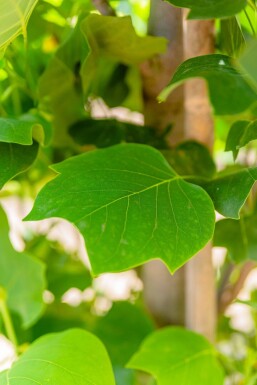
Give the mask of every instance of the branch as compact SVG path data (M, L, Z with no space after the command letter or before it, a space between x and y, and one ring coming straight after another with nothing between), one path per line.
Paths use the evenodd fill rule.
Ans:
M102 15L109 16L116 16L115 12L111 6L110 5L108 1L109 0L92 0L92 2L95 7Z
M218 299L218 312L219 314L223 314L226 310L229 305L236 299L239 293L243 287L246 280L250 272L255 268L256 268L256 262L248 261L243 266L240 272L239 276L237 280L234 284L228 284L220 294L219 298Z

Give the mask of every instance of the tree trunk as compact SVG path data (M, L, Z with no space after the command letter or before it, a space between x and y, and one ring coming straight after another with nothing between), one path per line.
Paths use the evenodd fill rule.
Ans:
M213 341L215 337L216 311L216 296L214 271L212 263L212 249L211 245L207 245L198 255L188 262L185 268L186 272L186 288L185 292L186 304L186 326L206 336L209 340ZM197 79L189 81L185 86L185 138L192 138L206 145L211 151L213 143L213 121L208 96L207 88L204 80ZM214 25L212 21L190 21L184 20L184 36L185 58L187 58L213 53L214 51Z
M165 129L168 125L172 124L173 128L170 138L170 143L176 143L182 140L184 135L183 130L184 122L183 105L184 101L183 88L181 87L173 92L165 103L158 103L156 99L161 90L167 85L177 67L183 60L183 37L182 14L181 9L172 7L170 4L157 0L151 0L151 10L149 24L149 33L156 36L163 36L167 38L169 42L167 53L143 64L141 70L143 83L144 97L144 107L145 123L152 126L161 131ZM144 293L146 303L159 325L174 324L184 324L184 290L185 286L184 281L184 269L181 269L172 277L165 265L159 261L152 261L144 266L142 270L142 276L144 283Z

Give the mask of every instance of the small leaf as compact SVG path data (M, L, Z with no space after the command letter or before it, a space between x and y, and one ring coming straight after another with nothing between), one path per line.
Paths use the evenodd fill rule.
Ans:
M190 8L190 12L188 18L191 19L203 19L222 18L226 18L234 15L240 12L246 6L247 2L246 0L196 0L198 1L192 0L166 0L177 7Z
M231 127L227 138L225 151L232 151L234 159L235 161L239 152L239 149L245 146L250 142L257 139L257 120L253 121L238 121L234 123Z
M83 330L76 329L72 329L61 333L50 334L40 338L32 344L26 352L16 361L8 372L4 376L1 385L25 385L33 383L43 385L55 384L62 385L115 385L115 382L110 361L106 351L102 343L93 335Z
M1 20L0 25L0 51L4 50L9 43L17 37L20 33L26 34L26 29L29 18L32 12L38 1L39 0L1 0L0 9Z
M40 124L36 124L34 120L30 121L20 119L0 118L0 142L21 144L22 145L32 145L33 141L33 137L37 136L36 137L40 143L44 143L44 132L43 128Z
M0 246L1 250L0 267L0 287L2 287L6 290L7 296L7 304L10 309L20 315L22 319L23 327L27 328L36 321L42 312L44 307L43 300L43 292L46 287L45 277L44 273L45 269L43 264L25 253L19 253L14 250L9 240L9 225L5 214L2 208L0 206Z
M53 167L59 174L55 179L46 185L38 195L33 210L25 220L38 220L51 217L62 217L74 223L80 230L86 241L86 245L94 274L100 274L104 272L118 272L144 263L152 259L162 259L172 273L176 270L201 249L212 238L214 223L214 212L212 203L206 192L198 186L186 182L177 175L158 151L148 146L135 144L124 144L111 147L107 149L93 151L67 160Z
M37 157L39 145L35 142L29 146L25 146L17 144L7 143L0 143L0 160L1 164L0 175L0 190L5 184L5 183L20 173L26 171L31 165Z
M256 103L257 94L253 90L248 83L245 76L237 71L232 64L232 59L228 56L216 54L191 58L181 64L176 71L170 83L161 93L159 97L162 100L166 99L170 92L187 80L192 78L201 77L205 79L208 84L211 102L217 115L233 115L242 112L248 108L254 103Z
M222 385L224 380L223 370L217 360L215 351L211 344L203 337L191 331L176 327L171 328L165 328L152 334L144 341L139 350L128 363L127 367L150 373L156 379L158 385L175 385L179 384L194 385Z
M239 263L248 259L256 261L257 259L257 214L256 209L253 214L243 217L238 221L231 219L225 219L217 222L213 242L214 246L227 248L230 257L234 262Z
M253 186L257 180L257 167L252 168L243 169L232 172L225 172L218 174L216 178L208 182L200 185L205 189L212 199L214 203L215 208L218 212L227 217L238 219L240 211L244 204Z

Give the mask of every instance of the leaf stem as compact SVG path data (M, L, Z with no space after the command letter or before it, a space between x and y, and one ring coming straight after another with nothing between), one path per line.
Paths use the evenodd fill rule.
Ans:
M7 295L5 289L4 289L0 287L0 314L2 317L4 325L8 339L12 342L16 350L17 350L18 346L17 338L15 332L10 314L7 305Z

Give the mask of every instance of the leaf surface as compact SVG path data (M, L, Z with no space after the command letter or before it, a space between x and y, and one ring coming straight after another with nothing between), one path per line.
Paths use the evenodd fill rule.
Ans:
M51 384L66 385L115 385L115 382L110 361L106 351L103 345L97 337L83 330L75 329L70 330L60 333L46 335L40 338L32 344L26 352L15 362L11 368L5 375L1 385L25 385L32 384L47 385Z
M177 327L165 328L152 334L144 341L139 350L128 363L127 367L150 373L156 379L158 385L175 385L179 384L194 385L222 385L224 380L223 372L217 360L215 351L211 344L202 336L187 330Z
M240 211L244 204L253 186L257 180L257 167L252 168L247 168L243 169L232 172L222 173L218 174L216 178L202 185L202 186L208 193L212 199L214 203L215 208L218 212L227 217L238 219L239 217Z
M189 79L200 77L204 78L207 82L209 88L210 100L217 115L233 115L244 111L256 102L257 95L246 80L246 76L236 70L232 63L232 59L228 56L217 54L201 56L189 59L184 62L179 66L169 84L160 94L160 100L164 100L172 90Z
M234 123L231 127L227 138L225 151L232 151L233 153L234 160L238 157L239 149L245 146L250 142L257 139L257 120L253 121L249 121L241 120L243 121L238 121Z
M21 33L26 34L26 29L29 18L32 12L38 1L39 0L1 0L0 5L0 51L6 48L9 43Z
M0 287L4 288L7 294L7 304L10 309L20 315L22 319L22 323L24 327L28 327L38 319L44 307L43 300L43 292L46 287L45 277L44 273L45 269L43 264L25 253L20 253L14 250L9 240L9 227L6 215L2 208L0 206L0 246L1 250L0 267Z
M11 179L18 174L27 170L35 160L37 156L39 145L35 142L30 146L25 146L17 144L7 143L0 143L0 160L1 164L0 175L0 190L5 184L5 183Z
M162 259L172 272L179 268L211 239L214 225L214 214L213 205L209 197L203 189L198 186L185 182L181 177L177 175L158 151L148 146L136 144L122 144L102 150L97 150L72 158L52 167L60 174L42 189L37 198L33 210L25 220L37 220L53 217L62 217L72 222L78 227L84 238L94 274L100 274L104 272L118 272L142 264L151 259Z
M226 18L230 16L234 15L241 11L247 4L246 0L207 0L209 1L203 0L166 0L177 7L190 8L190 12L188 18L191 19L203 19L222 18Z

